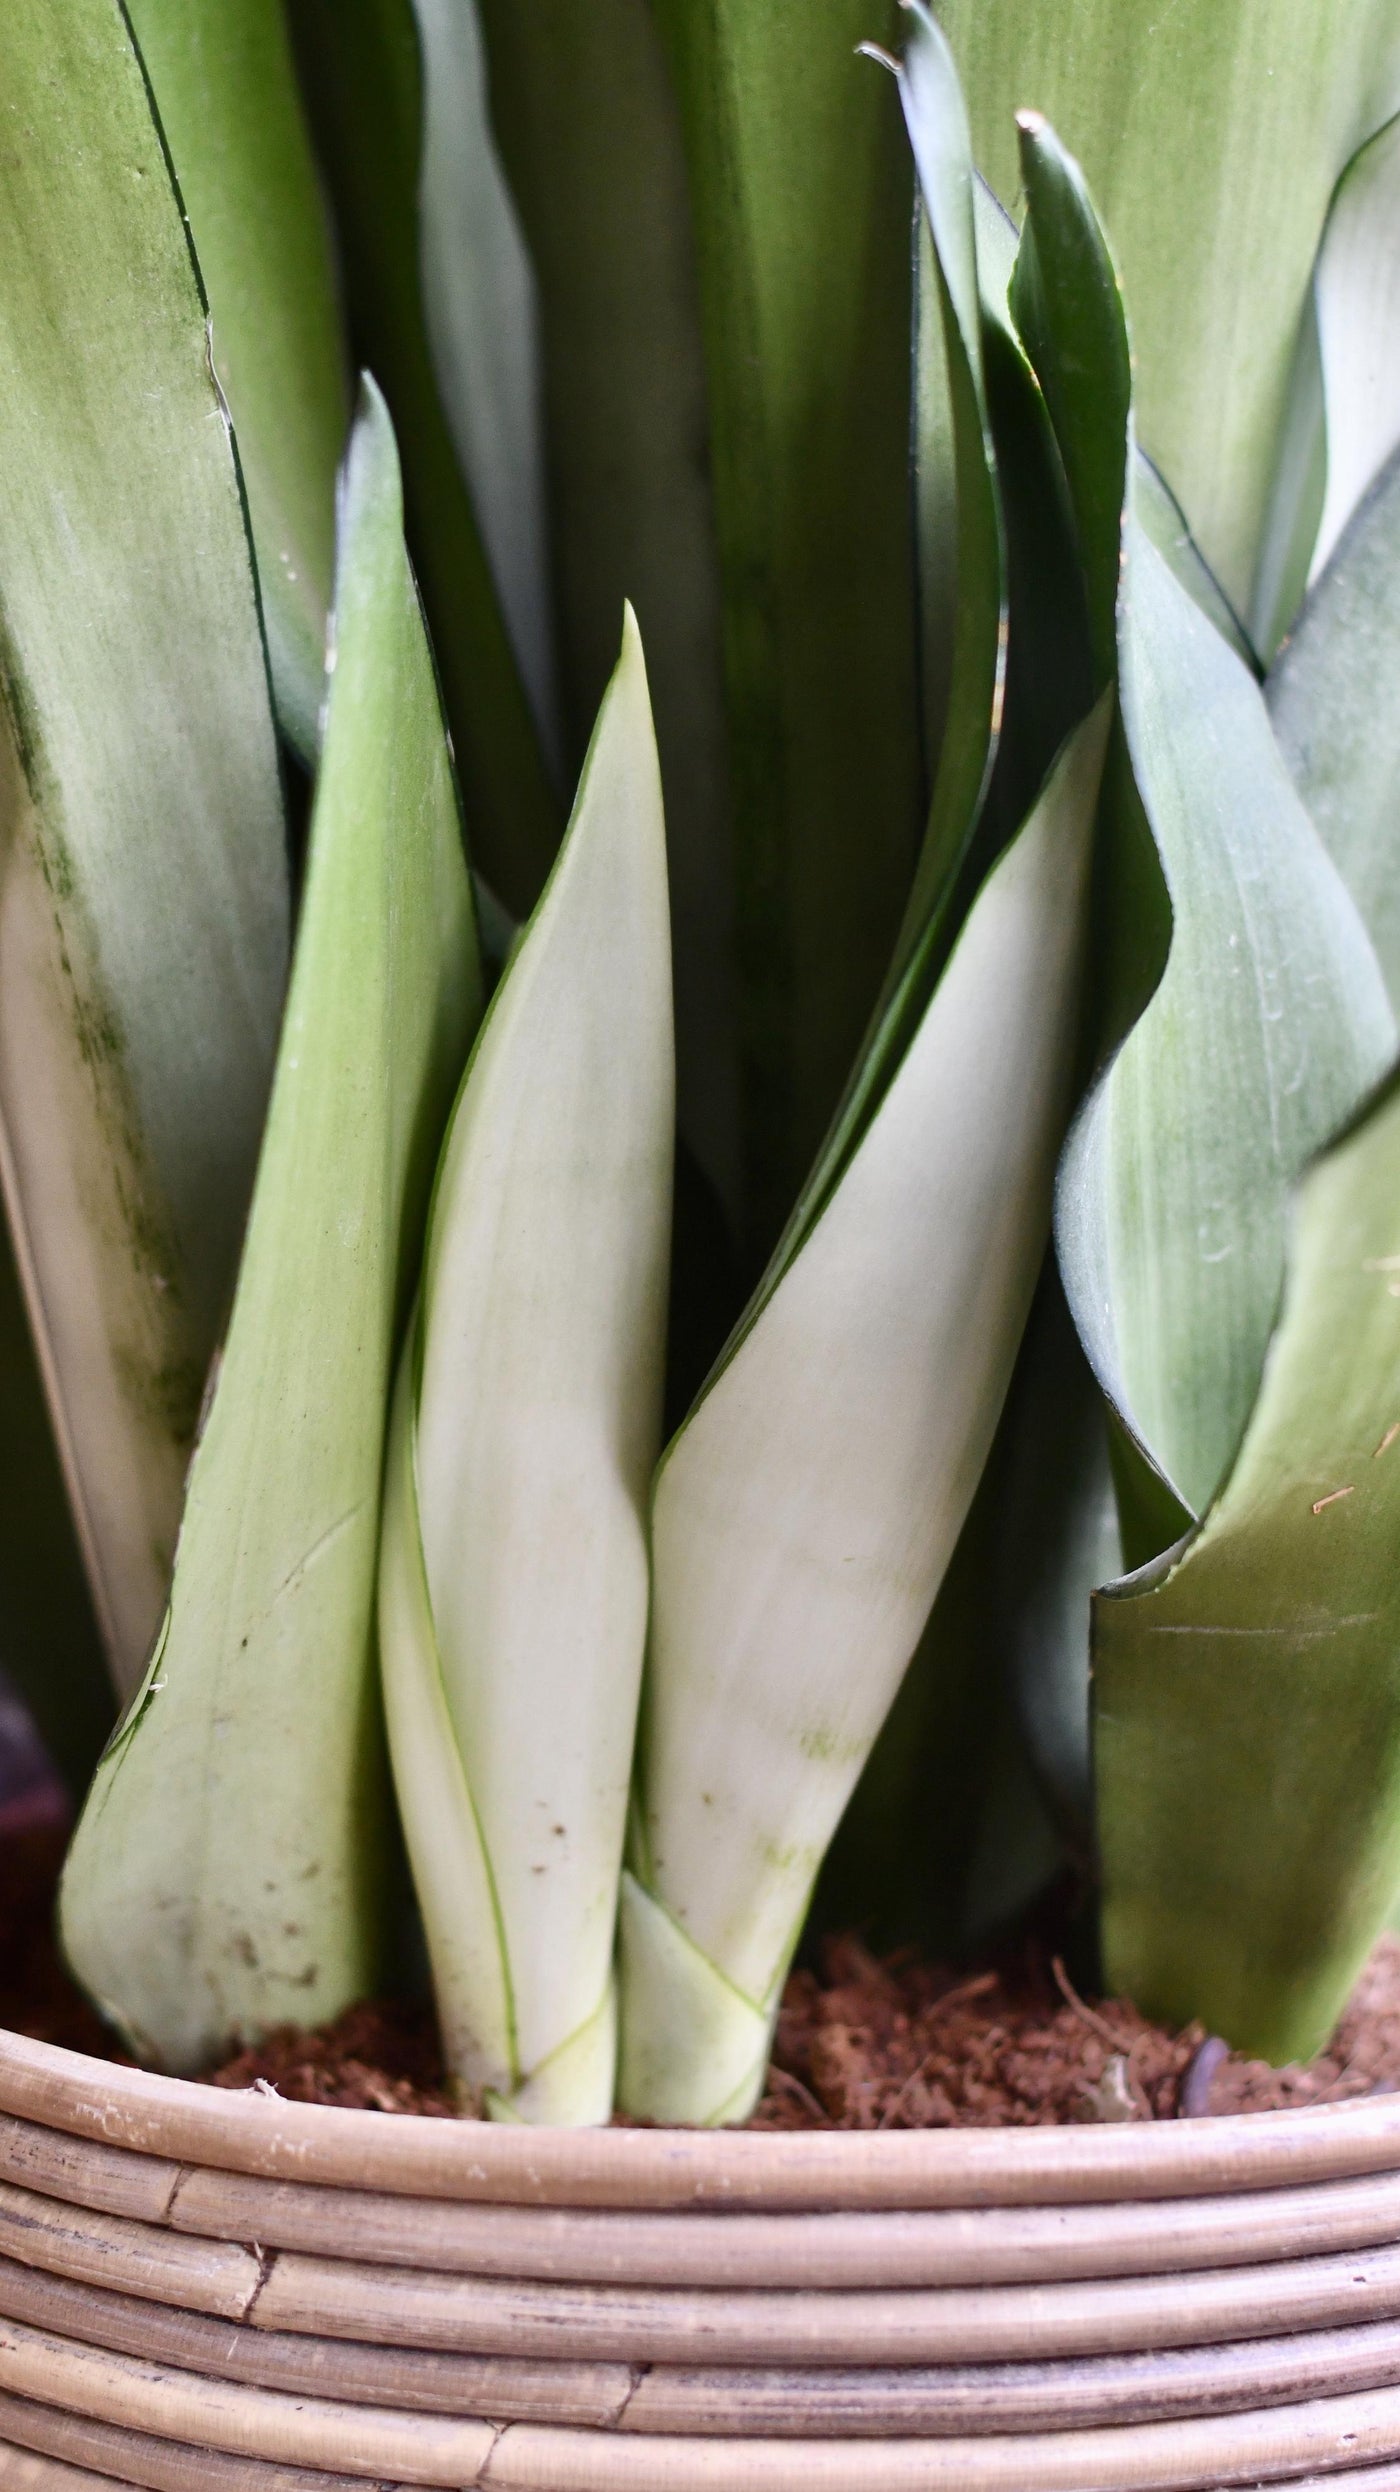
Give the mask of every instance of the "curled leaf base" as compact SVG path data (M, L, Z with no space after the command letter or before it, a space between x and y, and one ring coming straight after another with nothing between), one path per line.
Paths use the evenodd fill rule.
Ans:
M520 2124L573 2127L606 2125L611 2116L617 2051L617 2005L615 1984L611 1979L595 2013L508 2093L488 2088L483 2106L490 2119Z
M776 2005L764 2008L736 1988L682 1930L666 1909L632 1874L623 1871L619 1931L622 1970L623 2011L619 2043L618 2106L625 2114L673 2125L717 2126L746 2119L762 2093Z

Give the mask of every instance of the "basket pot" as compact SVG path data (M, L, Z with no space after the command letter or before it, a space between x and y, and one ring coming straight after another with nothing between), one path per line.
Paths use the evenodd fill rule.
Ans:
M164 2492L349 2492L352 2486L492 2487L505 2492L1097 2492L1308 2481L1397 2492L1400 2472L1400 2101L1140 2127L882 2135L543 2131L315 2108L172 2081L0 2035L0 2485L21 2492L97 2492L114 2481Z

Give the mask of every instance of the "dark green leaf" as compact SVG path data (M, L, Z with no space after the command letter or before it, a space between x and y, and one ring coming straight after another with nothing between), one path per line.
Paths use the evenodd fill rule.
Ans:
M799 22L789 0L662 0L657 12L675 72L695 216L720 548L735 850L745 1152L755 1242L771 1243L831 1115L888 960L915 852L920 781L908 505L910 174L891 83L852 54L859 39L896 31L893 0L839 0Z

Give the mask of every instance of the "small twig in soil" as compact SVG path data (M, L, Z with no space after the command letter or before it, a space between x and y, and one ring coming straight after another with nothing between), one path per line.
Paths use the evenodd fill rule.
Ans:
M1057 1955L1051 1959L1051 1970L1056 1983L1068 2005L1116 2054L1123 2055L1125 2051L1124 2041L1109 2024L1085 2003L1070 1980L1061 1958Z
M831 2115L805 2084L789 2071L772 2063L769 2070L769 2083L787 2087L824 2126L829 2124Z
M994 1971L988 1971L971 1977L942 1993L932 2002L926 2013L930 2018L940 2016L950 2006L983 1996L998 1987L1000 1976Z

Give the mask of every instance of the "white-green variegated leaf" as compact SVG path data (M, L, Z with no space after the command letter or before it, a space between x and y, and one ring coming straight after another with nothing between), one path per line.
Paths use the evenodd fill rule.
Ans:
M1358 151L1338 182L1303 315L1267 533L1255 593L1254 620L1260 649L1271 655L1293 620L1306 582L1317 580L1363 494L1400 441L1400 121L1393 118Z
M413 0L422 57L423 118L418 237L424 314L443 410L468 485L497 595L542 741L557 763L559 743L549 593L540 361L535 283L519 220L496 150L477 0Z
M818 1864L922 1628L989 1448L1044 1249L1054 1163L1069 1101L1086 921L1092 823L1108 714L1101 703L1068 744L1029 820L988 878L899 1068L825 1210L665 1456L654 1493L652 1617L631 1856L623 1897L621 2098L625 2108L660 2119L711 2122L742 2116L762 2084L770 2023Z
M393 1762L451 2067L460 2083L509 2117L568 2123L606 2120L613 2092L612 1941L648 1600L644 1506L659 1435L671 1194L674 1088L664 819L640 640L629 612L621 658L605 699L561 855L494 997L455 1109L437 1182L419 1315L396 1416L381 1571L381 1650Z
M326 2018L375 1985L391 1884L386 1848L386 1781L374 1673L373 1603L385 1415L393 1358L413 1280L436 1148L480 1006L481 989L457 801L430 656L403 546L401 485L391 429L377 392L367 383L342 489L334 654L295 963L253 1205L226 1344L191 1477L165 1624L141 1694L100 1767L73 1845L62 1891L63 1936L74 1969L143 2054L177 2070L198 2069L234 2034Z
M15 4L0 15L0 86L9 133L0 157L0 1167L79 1530L116 1676L126 1691L139 1679L164 1603L187 1462L207 1365L226 1306L265 1107L286 965L288 901L276 746L238 472L208 357L204 307L144 79L118 0L76 0L60 9Z
M1268 680L1267 698L1275 733L1295 784L1365 920L1395 1005L1400 1006L1400 705L1395 698L1400 672L1400 458L1392 456L1347 528L1296 622Z
M255 546L278 715L287 737L307 761L314 756L333 556L335 478L348 422L346 372L326 220L290 57L281 0L126 0L188 216L210 309L210 351L237 433Z

